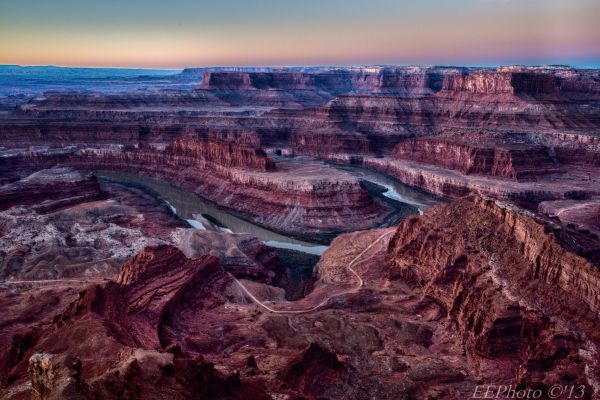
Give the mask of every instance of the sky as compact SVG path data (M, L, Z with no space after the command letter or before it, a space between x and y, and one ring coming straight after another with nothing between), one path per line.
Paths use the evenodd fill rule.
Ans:
M378 64L469 65L546 64L567 64L582 67L600 67L600 0L379 0L194 0L0 0L0 64L85 66L95 67L181 68L195 66L238 65L353 65Z

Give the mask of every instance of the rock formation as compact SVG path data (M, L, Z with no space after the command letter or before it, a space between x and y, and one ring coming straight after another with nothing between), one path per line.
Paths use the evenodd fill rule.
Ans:
M148 244L173 243L172 235L177 228L185 225L147 195L136 189L126 189L117 185L99 184L96 178L62 167L36 172L16 182L5 185L0 189L0 202L3 206L0 212L0 275L2 279L17 280L36 280L67 278L88 278L111 275L116 271L123 261Z
M429 94L440 90L444 74L449 73L455 73L461 69L454 68L392 67L359 67L350 69L338 68L325 69L318 71L278 70L265 72L261 71L209 71L204 73L200 89L218 91L227 90L261 90L272 89L284 91L297 90L310 90L318 92L323 92L333 95L355 91L360 92L370 92L393 93L402 95L413 94Z
M318 263L314 288L306 297L290 302L272 285L269 273L249 275L206 254L189 258L175 247L166 245L148 247L124 264L114 280L85 284L75 291L67 291L52 309L39 310L35 322L11 337L10 356L3 365L7 384L13 391L31 379L33 392L61 398L75 393L80 398L126 396L143 399L153 389L159 398L177 394L192 398L267 398L271 396L314 396L362 398L437 397L451 399L469 397L477 384L503 384L547 390L554 384L583 386L587 398L593 398L598 374L595 347L600 341L595 329L600 303L600 274L594 265L564 248L548 223L525 210L490 199L474 197L431 208L424 216L407 218L397 228L340 235ZM274 313L257 304L255 298L276 309L300 311ZM39 298L30 297L30 307L41 304ZM19 315L12 306L6 309L13 315ZM256 297L250 298L240 285Z
M540 390L545 397L554 385L576 387L586 400L600 396L599 334L596 329L600 314L600 77L598 71L555 66L539 67L508 66L494 69L446 67L250 68L189 69L181 75L204 74L201 83L190 90L178 89L113 93L57 92L11 98L0 105L0 305L0 397L14 400L26 398L234 399L313 398L390 399L470 399L480 385L509 385ZM175 216L176 208L156 194L95 177L90 171L108 171L103 176L143 176L193 192L230 217L253 221L258 233L233 234L203 210L191 216L194 229ZM375 170L448 201L401 220L397 207L404 195L369 179L365 169ZM307 242L280 242L276 232L312 240L333 241L320 258L290 249L306 249ZM272 229L264 239L263 226Z
M454 131L446 132L442 135L404 140L395 147L392 154L393 158L409 160L421 163L458 171L464 175L476 174L501 179L520 180L559 172L560 170L557 164L548 153L548 149L539 145L530 145L504 140L498 140L494 137L490 138L484 133L462 133Z
M140 142L162 144L192 136L210 140L234 141L247 146L279 148L287 155L308 155L337 162L352 162L391 174L408 183L450 198L475 192L506 198L522 196L523 188L495 181L528 179L545 180L553 195L541 196L537 188L530 194L545 200L566 198L565 193L593 187L564 167L579 165L598 167L597 133L600 128L598 104L598 71L562 67L531 67L512 66L493 69L441 67L403 67L280 69L207 69L198 91L164 91L148 95L144 93L100 95L53 93L20 106L0 119L0 133L4 145L10 147L84 145L135 145ZM440 149L444 157L430 155L432 148ZM571 187L561 177L570 173ZM412 169L428 171L416 176ZM477 176L491 178L482 181Z
M261 149L232 143L203 139L179 139L164 147L140 145L135 148L86 148L62 153L24 152L0 160L0 166L6 169L29 168L44 168L56 165L66 165L85 170L114 170L128 173L133 171L187 188L204 198L267 227L309 238L319 239L321 235L380 225L393 210L370 195L355 177L318 162L311 162L301 165L284 161L277 166Z
M552 234L547 233L544 224L536 221L531 214L489 199L477 198L470 200L460 200L448 206L432 209L425 218L409 218L401 224L390 244L391 274L419 288L423 295L431 298L441 305L463 335L468 352L479 361L484 375L493 373L494 360L509 359L512 364L511 377L519 385L529 387L548 387L554 384L566 384L565 377L577 377L575 382L589 387L592 392L597 373L594 351L598 338L594 326L599 314L599 273L596 266L564 249ZM461 224L451 223L460 218Z
M68 207L84 202L98 200L103 197L97 180L91 175L84 176L67 168L55 168L37 172L15 182L0 187L0 211L16 206L30 206L43 213L55 211L61 208Z
M30 358L29 371L32 383L32 392L31 397L33 400L56 399L67 399L71 400L88 398L83 393L85 389L81 387L80 375L81 373L81 363L79 359L65 355L58 356L38 353L34 355Z

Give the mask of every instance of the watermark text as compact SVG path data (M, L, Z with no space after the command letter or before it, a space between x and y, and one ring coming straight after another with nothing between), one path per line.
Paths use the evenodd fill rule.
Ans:
M543 399L547 398L554 399L582 399L586 394L586 385L562 385L556 384L544 389L522 388L517 388L512 385L476 385L471 398L474 399Z

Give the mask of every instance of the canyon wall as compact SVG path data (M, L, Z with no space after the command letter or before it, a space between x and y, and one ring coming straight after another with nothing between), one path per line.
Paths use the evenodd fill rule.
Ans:
M392 154L393 158L410 160L458 171L465 175L476 174L504 179L520 180L537 175L543 175L558 172L559 168L549 155L547 150L544 146L495 143L485 139L485 134L473 135L470 139L447 133L443 136L426 137L404 140L395 147Z
M442 306L463 336L467 349L482 369L491 360L509 357L516 365L513 378L523 385L540 385L544 387L564 381L565 374L576 374L578 383L593 386L596 378L594 347L599 338L595 326L600 310L600 274L597 268L584 259L564 249L544 225L536 221L531 214L494 200L478 197L458 201L446 206L433 207L423 218L410 218L401 223L389 246L388 254L391 259L391 275L406 281ZM582 353L589 354L579 363L573 362L572 357Z
M95 177L81 174L66 168L59 168L38 172L12 183L0 186L0 211L16 206L31 206L40 212L51 212L85 202L102 199L104 196Z
M134 148L85 148L56 153L36 152L23 152L13 156L0 158L0 168L7 170L19 168L47 168L56 165L67 165L84 170L107 170L143 174L187 188L200 196L245 218L272 229L319 240L326 240L318 235L376 226L384 222L393 211L390 207L375 199L361 186L359 180L349 174L326 166L318 162L310 162L303 166L283 163L277 166L262 150L244 145L205 139L179 139L166 146L152 146L143 144Z
M259 171L270 171L275 170L275 163L265 153L262 149L247 145L209 139L202 140L192 139L178 139L171 142L167 147L165 152L173 157L189 158L197 162L204 159L204 163L199 167L209 167L216 164L220 167L227 168L244 168Z
M441 89L444 75L459 72L460 68L422 67L357 67L353 68L332 68L313 71L286 70L262 71L212 71L204 72L200 89L218 90L311 90L322 91L333 95L350 92L371 92L394 93L400 95L421 95L435 93Z
M403 182L440 195L455 198L470 192L530 203L533 210L539 201L600 193L600 182L597 177L600 128L599 77L597 71L553 66L545 67L508 66L495 69L442 67L377 67L250 70L207 70L200 88L188 91L174 90L147 93L98 95L66 93L49 93L32 100L0 118L0 136L5 147L28 150L29 146L59 147L134 146L141 141L165 147L169 142L172 150L159 153L172 165L205 167L186 155L174 153L189 151L179 141L191 136L211 140L232 142L288 156L306 155L330 161L354 163L390 174ZM244 168L277 172L266 158L231 150L239 153L219 166L205 165L230 181L276 192L303 185L296 179L291 184L285 175L249 175L236 170ZM139 150L117 155L136 164L154 157ZM101 152L88 152L86 156L109 157ZM215 184L205 191L214 192L220 184ZM111 162L99 160L96 164L108 166ZM209 157L230 158L212 153Z
M474 94L494 94L525 95L533 97L537 97L545 95L557 95L559 91L558 81L556 77L552 75L533 72L496 72L484 71L482 72L473 72L463 75L454 75L445 77L442 85L441 96L447 95L450 92L466 92Z

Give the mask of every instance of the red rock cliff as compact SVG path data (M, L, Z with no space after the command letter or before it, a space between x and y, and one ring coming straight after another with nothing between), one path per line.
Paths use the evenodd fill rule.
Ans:
M334 232L362 229L380 225L392 211L389 207L375 199L360 185L360 181L353 176L317 162L310 162L303 166L282 162L276 170L274 164L261 150L243 145L231 144L199 139L184 139L175 141L164 149L143 144L135 148L89 148L65 152L25 152L9 157L0 158L0 168L45 168L55 165L66 165L85 170L112 170L143 174L184 187L221 206L242 214L260 224L279 230L298 234Z
M392 155L394 158L410 160L438 166L459 171L463 174L477 174L515 180L558 171L557 167L544 147L532 145L526 146L490 142L486 143L480 139L466 140L446 135L441 137L434 137L416 138L404 140L395 147Z
M41 212L48 212L84 202L102 198L100 187L95 177L82 174L66 168L54 168L37 172L24 179L0 187L0 210L4 210L14 206L25 205L33 205L35 209Z
M449 205L433 207L423 218L412 217L401 223L389 246L392 274L411 283L444 307L464 334L467 349L480 357L493 358L509 355L521 360L516 372L517 378L528 384L540 379L547 383L560 382L567 370L579 371L581 384L590 385L596 378L582 375L594 361L592 356L580 364L574 364L566 359L594 346L600 339L594 326L600 311L600 272L586 260L562 248L552 234L546 233L545 227L528 214L488 199L475 198L459 200ZM573 324L578 328L565 328L566 324Z
M267 72L217 71L204 72L200 89L221 90L251 90L266 89L289 90L319 90L333 94L347 93L352 91L394 93L404 95L416 95L431 94L440 90L444 74L457 73L458 69L452 68L394 67L384 68L376 67L346 69L342 68L326 69L314 72L280 70Z
M175 157L189 157L199 161L203 161L206 166L213 164L223 167L243 168L260 171L270 171L275 169L275 164L265 153L262 149L254 147L248 145L210 139L176 139L170 143L166 150L166 154Z
M449 75L444 78L442 90L442 94L449 92L466 92L476 94L504 94L519 95L521 94L534 96L558 94L558 89L557 80L553 75L528 72L506 72L485 71L481 72L472 72L465 75Z

